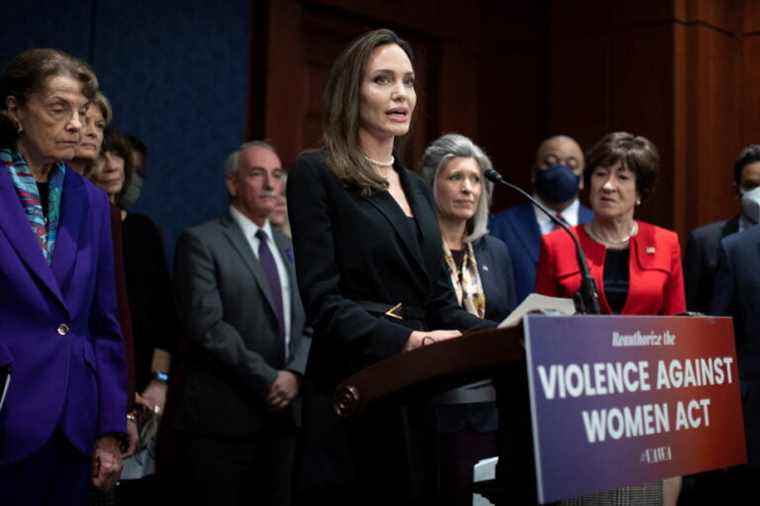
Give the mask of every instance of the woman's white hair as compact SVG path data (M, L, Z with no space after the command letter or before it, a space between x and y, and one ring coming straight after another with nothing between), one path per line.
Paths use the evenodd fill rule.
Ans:
M457 157L468 158L473 158L479 166L483 190L476 210L472 218L468 221L466 230L467 234L464 240L468 242L474 242L488 233L488 220L490 206L494 184L483 176L486 170L492 169L492 164L485 152L466 136L455 133L450 133L442 136L428 146L423 156L421 169L422 175L427 184L431 187L436 204L438 208L438 198L435 181L440 171L448 164L450 160Z

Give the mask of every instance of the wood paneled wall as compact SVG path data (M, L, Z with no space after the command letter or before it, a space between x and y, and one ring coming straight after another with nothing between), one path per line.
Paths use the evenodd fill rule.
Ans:
M746 0L741 11L741 62L739 70L740 76L737 86L740 96L740 101L742 121L741 130L742 144L760 143L760 0Z
M760 91L749 85L755 76L760 77L760 2L752 0L726 2L721 0L623 1L609 2L589 0L581 2L554 2L551 9L550 74L562 76L576 67L583 76L582 82L568 87L554 77L550 93L552 106L548 112L550 130L562 130L576 136L586 147L608 131L627 130L650 138L660 149L662 164L658 189L653 198L640 209L639 216L661 225L676 229L682 238L695 226L734 215L738 209L733 182L733 162L742 147L751 142L760 142Z
M491 154L496 166L507 173L515 173L517 182L528 185L534 149L544 132L546 36L546 2L520 6L491 2L477 2L466 6L455 0L407 2L400 0L322 0L314 1L279 0L255 2L254 14L266 18L265 22L254 20L253 46L264 42L267 48L253 47L251 78L265 80L264 99L252 99L249 120L249 137L268 138L278 147L284 163L291 164L301 150L318 144L321 133L321 94L330 64L351 39L368 30L384 26L395 30L412 44L415 52L418 100L414 130L408 143L406 163L415 168L426 145L441 134L454 131L470 136ZM513 202L497 194L497 208Z
M309 2L280 0L266 3L268 47L264 76L267 82L266 100L262 107L251 115L263 115L265 120L251 123L260 127L252 129L251 135L271 139L277 146L285 163L292 163L301 150L318 145L321 134L321 96L330 65L346 45L359 34L383 26L393 29L410 42L414 50L418 100L414 129L407 143L407 163L412 166L417 163L427 143L437 135L442 124L474 136L478 110L460 97L476 97L476 73L469 71L477 57L473 35L478 24L478 9L459 16L452 9L456 2L421 1L411 10L406 2L394 0L385 2L328 0ZM439 11L438 22L433 27L426 13ZM467 29L452 32L453 20L458 19Z
M760 87L753 85L760 71L760 0L599 0L516 2L476 2L466 5L456 1L346 0L256 0L254 14L266 19L254 20L253 41L265 41L266 49L254 48L250 76L266 83L251 88L265 97L251 98L250 136L269 138L280 150L284 163L291 164L302 149L317 145L321 132L321 93L330 63L350 39L367 30L386 25L410 41L416 51L419 99L415 129L407 149L407 163L414 168L426 144L444 132L457 131L470 136L488 152L496 167L516 183L528 187L536 146L546 136L560 132L575 137L586 148L610 131L625 130L648 137L658 146L663 163L656 194L639 211L640 217L677 230L682 237L695 226L736 214L738 207L732 183L732 164L743 144L760 141ZM495 211L518 201L516 197L499 189L495 197Z
M548 2L534 2L483 2L480 24L479 45L479 59L475 67L478 77L476 104L479 112L475 141L484 148L491 158L495 168L514 183L529 189L536 149L547 130L546 111L551 98L549 94L548 43ZM504 188L496 188L492 209L496 211L521 201L521 197Z

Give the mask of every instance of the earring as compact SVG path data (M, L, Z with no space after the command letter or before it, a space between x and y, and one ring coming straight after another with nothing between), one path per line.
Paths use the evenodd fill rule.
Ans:
M636 205L640 205L641 203L641 199L639 198L637 198L636 203Z

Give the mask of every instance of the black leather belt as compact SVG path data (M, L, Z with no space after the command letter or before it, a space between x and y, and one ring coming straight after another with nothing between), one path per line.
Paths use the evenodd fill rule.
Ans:
M407 305L400 302L394 305L369 301L357 301L356 303L362 306L367 312L377 315L382 315L401 320L414 320L425 321L427 312L421 307Z

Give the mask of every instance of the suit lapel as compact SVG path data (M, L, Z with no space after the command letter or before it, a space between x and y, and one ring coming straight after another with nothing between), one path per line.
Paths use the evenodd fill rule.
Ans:
M580 204L578 212L578 224L584 224L590 222L593 218L593 212L588 208Z
M539 227L532 204L528 203L517 208L514 217L512 221L513 225L517 231L516 235L523 243L534 263L538 262L539 257L541 233Z
M369 197L363 197L377 209L392 226L397 234L401 239L402 246L416 265L419 270L427 275L427 269L423 261L418 238L414 236L414 231L409 224L409 220L395 201L388 191L374 193ZM419 203L420 198L410 186L403 169L398 169L400 181L416 219L416 226L422 230L426 230L420 220L426 220L426 214Z
M50 267L47 263L22 207L11 178L7 171L1 171L0 176L0 200L3 204L4 211L0 213L0 226L3 230L9 242L20 258L27 266L61 302L65 306L63 296Z
M248 241L235 221L230 217L226 215L221 219L225 235L251 272L270 306L274 312L274 305L271 296L270 289L262 268L258 260L254 254Z
M415 222L416 226L419 231L421 239L412 243L418 256L417 260L425 265L423 259L429 261L432 259L436 264L427 266L424 271L429 280L432 273L436 272L436 269L441 267L437 263L442 260L442 245L440 239L436 240L431 234L431 232L439 232L439 227L435 210L429 204L425 196L419 188L413 186L404 173L402 180L410 200L410 205L416 218Z
M727 220L721 231L721 239L727 236L739 232L739 216L736 216L728 220Z
M81 179L73 176L69 168L65 177L61 197L61 204L59 226L51 265L53 273L62 292L66 293L66 288L77 261L77 245L83 222L89 208L89 202Z
M579 240L586 258L589 273L595 282L601 308L603 314L607 314L611 313L604 286L604 267L606 255L606 248L602 245L591 238L586 231L585 226L579 225L573 228ZM634 252L630 252L629 263L633 261ZM577 273L582 276L580 267L575 267ZM572 247L572 257L576 257L573 245ZM577 260L573 258L573 263L577 266ZM629 298L625 301L623 309L628 302Z
M298 288L295 277L292 246L286 237L280 233L273 230L274 241L279 251L281 257L286 267L290 289L291 323L293 319L292 316L295 307L295 292Z
M292 244L288 238L283 234L273 230L274 239L287 270L289 283L290 299L290 329L289 354L295 352L300 332L297 327L298 322L304 316L297 296L298 287L294 263L294 254Z

